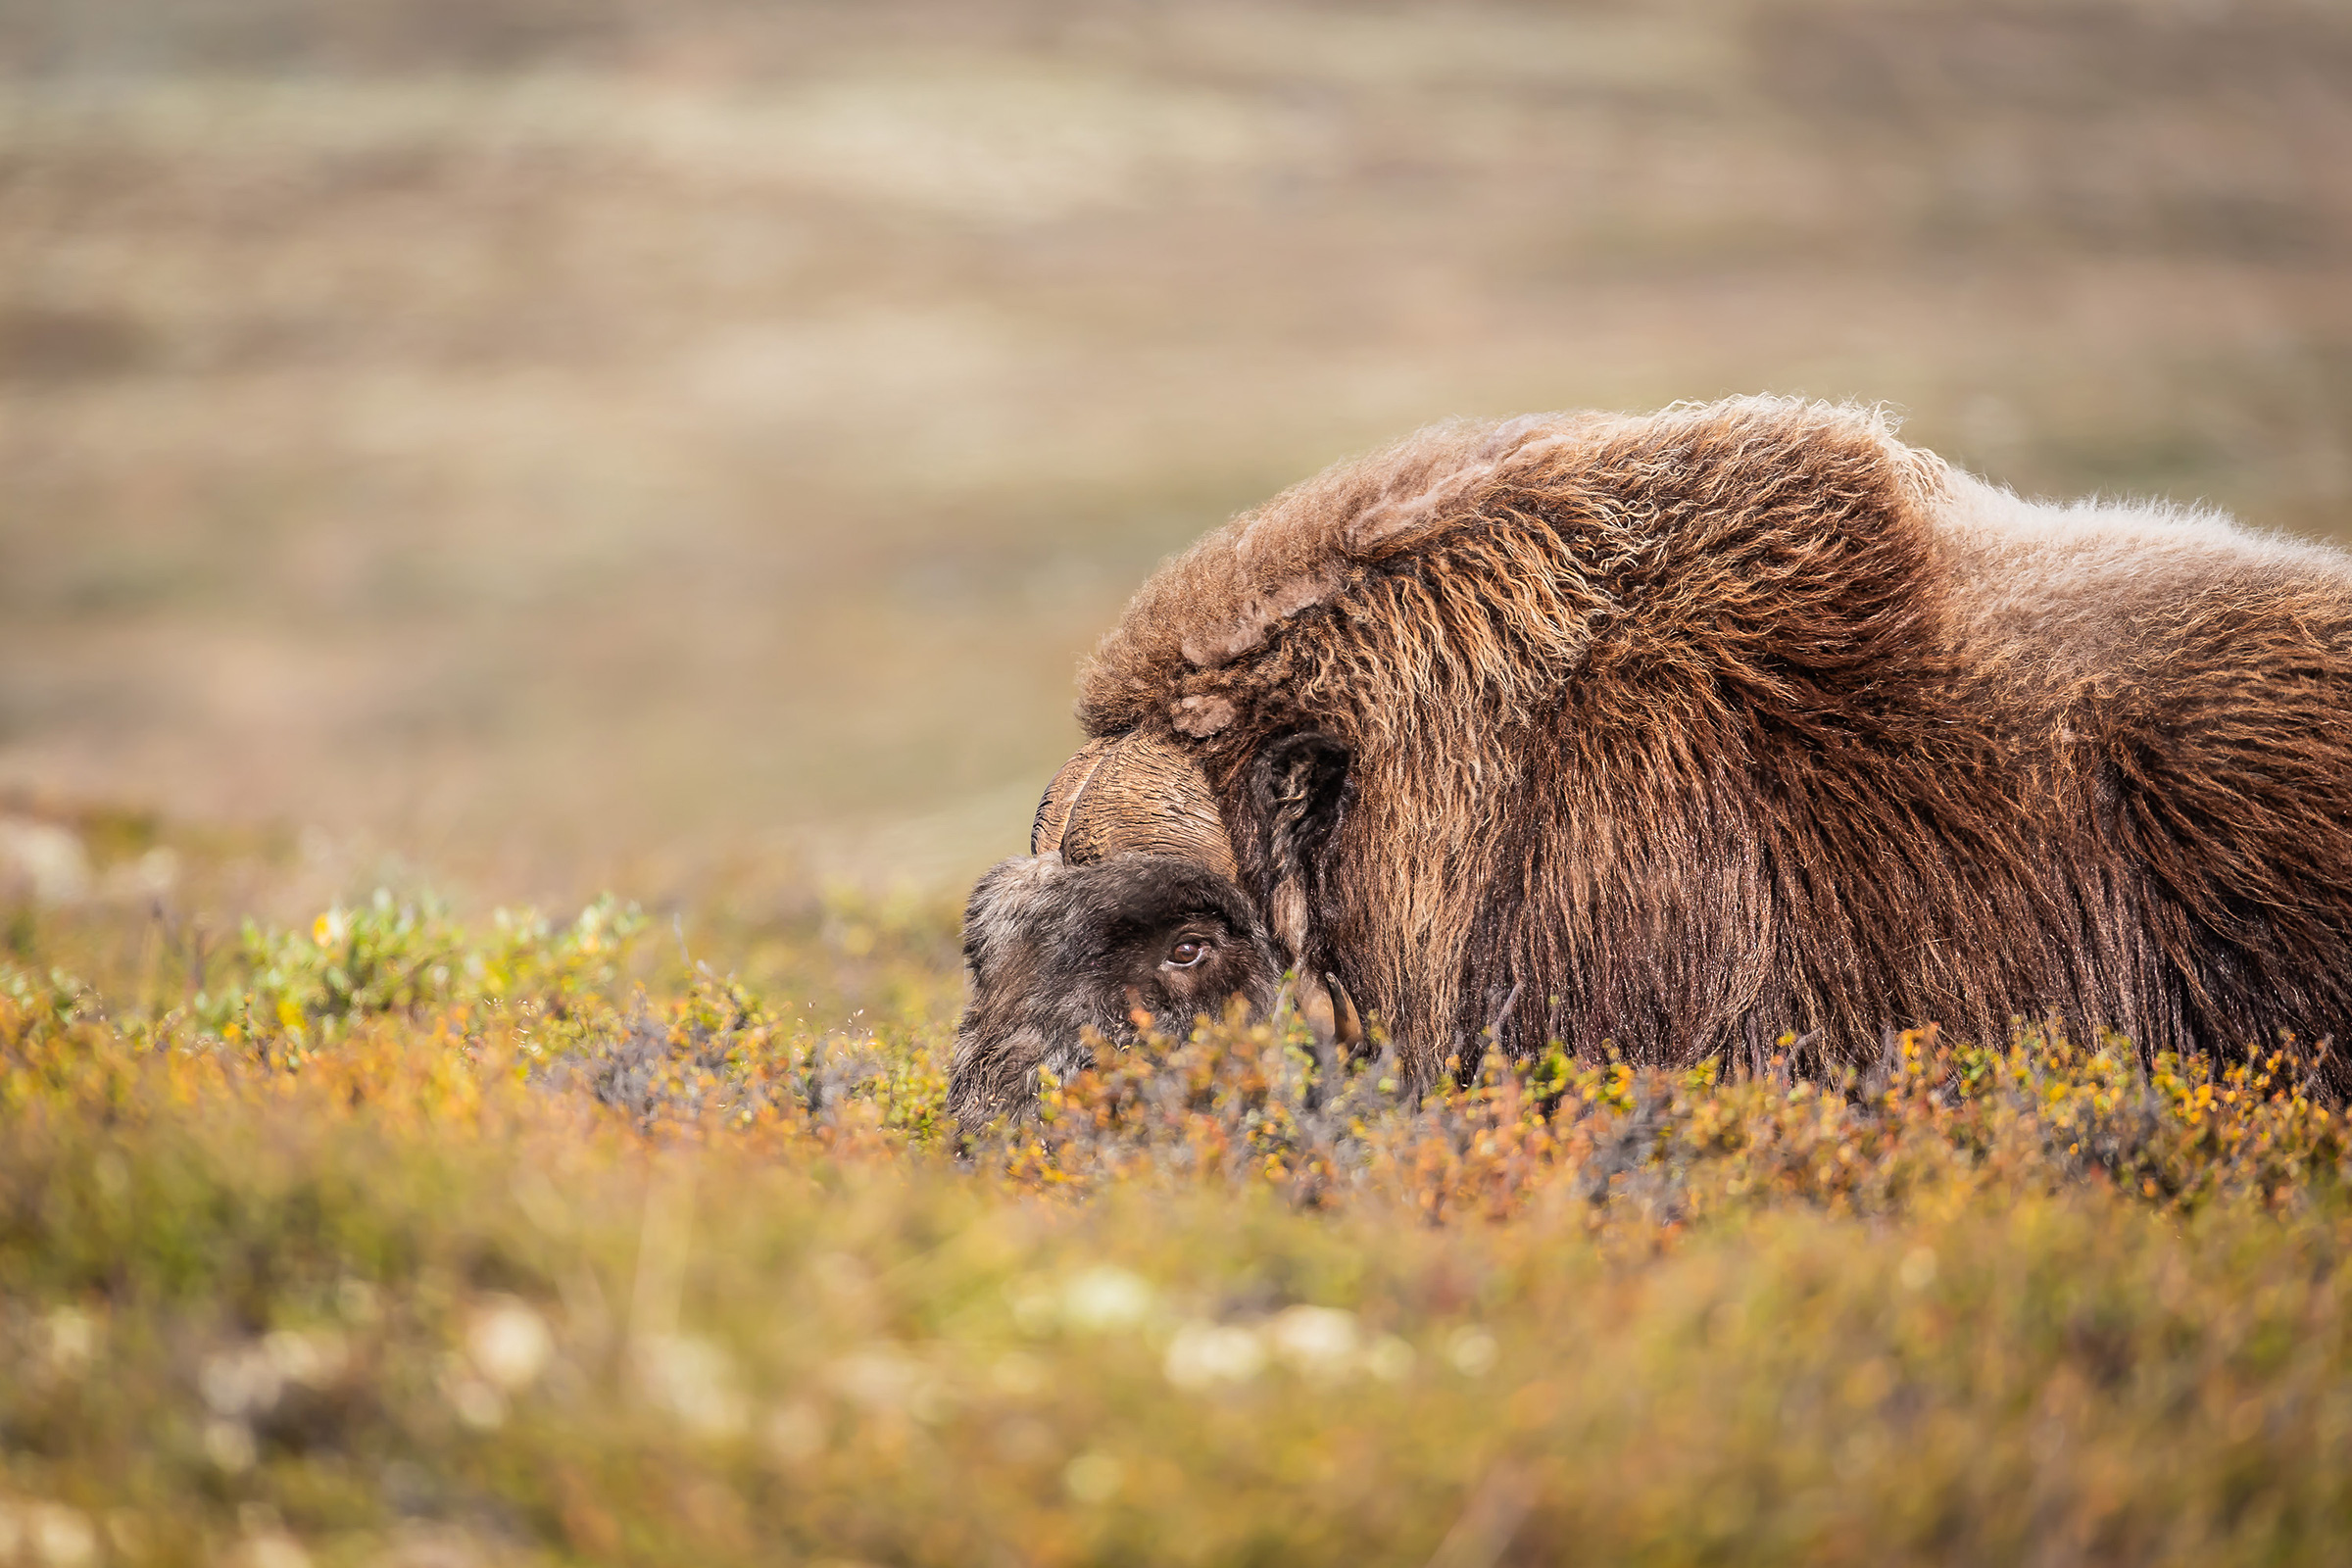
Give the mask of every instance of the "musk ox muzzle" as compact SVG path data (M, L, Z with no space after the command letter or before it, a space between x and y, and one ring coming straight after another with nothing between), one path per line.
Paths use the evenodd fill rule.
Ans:
M1267 934L1233 880L1183 856L1142 853L1075 865L1051 849L1042 855L1004 861L979 880L967 907L963 949L971 997L954 1054L949 1109L968 1131L1028 1105L1035 1097L1042 1069L1065 1080L1094 1062L1092 1035L1118 1045L1132 1044L1148 1025L1161 1033L1181 1033L1202 1015L1220 1016L1238 996L1260 1016L1276 1005L1281 967Z

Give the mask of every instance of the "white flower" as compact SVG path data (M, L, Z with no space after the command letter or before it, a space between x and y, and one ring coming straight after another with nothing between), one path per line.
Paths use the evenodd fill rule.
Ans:
M199 1390L207 1405L220 1417L236 1417L268 1410L276 1404L285 1379L265 1349L257 1346L247 1346L207 1356L199 1371Z
M72 904L83 899L91 885L90 863L80 837L68 828L24 817L0 815L0 881L19 880L28 885L35 902L45 905Z
M882 1347L846 1356L831 1369L831 1379L841 1392L857 1402L877 1413L902 1413L927 1423L937 1420L943 1412L944 1394L937 1376L894 1348Z
M1106 1265L1090 1268L1071 1279L1062 1291L1061 1316L1070 1327L1091 1332L1103 1332L1133 1327L1150 1315L1156 1296L1149 1282L1126 1270Z
M1385 1382L1399 1382L1411 1374L1416 1358L1412 1346L1395 1335L1384 1335L1377 1339L1365 1353L1364 1363L1373 1376Z
M1180 1326L1171 1340L1163 1360L1163 1371L1169 1382L1180 1388L1199 1390L1220 1383L1242 1383L1253 1378L1264 1364L1265 1350L1257 1334L1250 1329L1195 1319Z
M31 1545L34 1559L46 1568L79 1568L96 1560L98 1545L97 1533L88 1517L72 1506L46 1501L28 1508L21 1529L24 1540Z
M1059 1315L1058 1298L1049 1281L1036 1276L1023 1276L1007 1282L1003 1290L1015 1323L1023 1332L1041 1338L1051 1333Z
M305 1548L291 1536L272 1530L248 1536L241 1544L234 1559L240 1568L311 1568L311 1559Z
M277 1403L287 1384L315 1388L329 1385L342 1375L350 1355L342 1336L330 1330L306 1331L278 1330L256 1342L209 1355L199 1369L198 1386L204 1400L217 1416L234 1419L268 1411Z
M708 1438L725 1438L741 1433L749 1421L748 1401L735 1383L732 1363L723 1349L708 1341L678 1335L648 1337L637 1342L635 1351L640 1382L649 1396L693 1431Z
M218 1469L228 1474L239 1474L251 1468L257 1460L256 1445L250 1429L241 1421L216 1418L207 1422L201 1437L206 1456Z
M461 1372L445 1380L444 1392L460 1421L476 1431L492 1431L504 1425L508 1414L508 1403L499 1391L480 1379Z
M1353 1368L1360 1340L1354 1315L1343 1310L1302 1304L1292 1306L1277 1314L1267 1325L1264 1333L1275 1353L1296 1371L1318 1377L1336 1376Z
M1494 1336L1484 1328L1473 1325L1458 1329L1449 1337L1446 1347L1446 1357L1456 1370L1467 1376L1481 1377L1492 1369L1497 1357L1497 1346Z
M100 1322L78 1308L70 1305L57 1308L46 1319L49 1361L59 1372L74 1376L86 1369L99 1353L102 1346L103 1328Z
M544 1319L529 1303L511 1296L496 1296L474 1312L467 1327L466 1348L474 1365L488 1381L507 1393L518 1392L533 1383L546 1368L554 1351L554 1340Z
M338 1380L348 1364L349 1350L341 1335L331 1330L301 1331L279 1330L267 1335L261 1345L261 1352L280 1381L310 1388L323 1387Z

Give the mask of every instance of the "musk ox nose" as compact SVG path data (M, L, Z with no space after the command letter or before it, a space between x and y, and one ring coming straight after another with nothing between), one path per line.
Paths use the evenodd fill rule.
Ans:
M963 939L969 998L952 1063L949 1108L968 1131L1032 1102L1043 1070L1066 1078L1094 1060L1086 1031L1122 1045L1139 1037L1134 1012L1146 1012L1161 1032L1182 1033L1200 1016L1220 1016L1238 995L1260 1016L1274 1008L1282 969L1273 945L1243 892L1230 878L1180 855L1128 854L1076 865L1052 852L1004 861L980 878L967 907Z

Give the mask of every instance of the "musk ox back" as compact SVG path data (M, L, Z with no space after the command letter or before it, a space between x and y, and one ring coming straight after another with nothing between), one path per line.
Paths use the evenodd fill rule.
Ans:
M1870 411L1740 399L1639 417L1580 414L1439 426L1308 481L1205 537L1148 580L1083 671L1078 715L1093 740L1049 789L1032 846L1091 865L1149 851L1229 880L1309 996L1349 997L1392 1035L1415 1082L1484 1050L1616 1049L1638 1062L1759 1057L1784 1031L1806 1037L1826 1062L1875 1055L1886 1027L1936 1023L1964 1038L1999 1044L2016 1014L2124 1031L2144 1049L2244 1054L2292 1030L2313 1044L2352 1022L2352 564L2331 551L2246 534L2219 516L2159 507L2029 504L1901 444ZM958 1063L989 1061L994 1028L1025 1005L979 970ZM991 918L1021 924L1017 898Z

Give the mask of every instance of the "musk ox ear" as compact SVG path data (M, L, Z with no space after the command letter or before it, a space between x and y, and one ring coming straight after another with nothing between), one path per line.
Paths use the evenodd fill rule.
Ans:
M1351 753L1343 743L1320 733L1303 733L1281 737L1264 748L1251 765L1250 788L1261 835L1261 862L1268 872L1268 922L1302 974L1319 972L1323 957L1311 927L1310 913L1319 885L1324 855L1348 806Z

